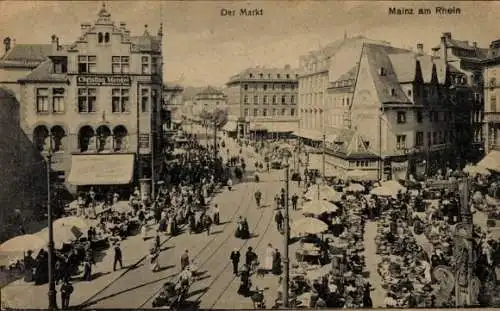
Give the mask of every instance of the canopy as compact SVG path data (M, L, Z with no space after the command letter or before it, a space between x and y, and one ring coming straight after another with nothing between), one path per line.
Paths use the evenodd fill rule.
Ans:
M72 226L72 227L61 225L53 225L53 233L54 243L56 248L61 248L63 243L70 243L78 239L82 234L81 230L76 227ZM35 234L37 236L44 240L47 244L49 241L49 235L48 228L45 228Z
M267 128L269 132L274 132L278 133L283 132L281 133L291 132L295 131L297 128L297 123L295 122L271 122L265 126Z
M237 126L236 122L232 121L227 121L227 123L222 127L223 131L230 132L235 132L237 128Z
M346 191L351 192L361 192L365 190L364 186L361 185L361 184L351 183L346 189Z
M370 191L370 194L381 196L391 196L395 198L396 198L399 191L407 191L405 190L407 189L397 182L392 180L388 181L382 182L380 187L375 188Z
M330 187L325 185L320 185L319 188L319 198L322 200L330 201L335 202L341 202L342 198L342 193L340 193L336 191ZM318 198L318 187L316 186L311 186L309 188L304 196L307 200L314 200Z
M81 230L86 230L91 226L85 220L79 217L74 216L70 216L68 217L60 218L55 221L54 221L53 225L57 227L63 227L61 226L69 227L73 227L73 226Z
M488 169L482 166L472 165L467 165L462 171L472 176L479 175L483 175L488 176L491 174L488 170Z
M128 184L132 181L134 170L134 154L123 154L91 155L82 154L84 155L72 155L71 171L68 178L68 183L75 185L111 185Z
M324 213L331 213L336 212L339 208L338 206L334 204L324 200L312 200L314 201L305 202L303 206L302 207L302 214L320 215Z
M312 140L319 141L323 140L323 134L321 131L304 129L301 129L298 131L293 132L293 135L304 138Z
M308 217L306 217L296 220L291 223L291 234L296 237L303 236L309 234L317 234L322 233L328 230L328 225L322 221L317 219Z
M347 175L347 178L350 178L356 180L362 180L368 178L368 173L360 170L351 170L353 171L348 171L346 175Z
M5 242L0 245L0 253L7 253L24 252L30 250L35 251L45 247L47 244L43 239L36 235L27 234L25 235L17 236Z
M500 172L500 151L493 150L488 153L477 165L485 168L499 172Z

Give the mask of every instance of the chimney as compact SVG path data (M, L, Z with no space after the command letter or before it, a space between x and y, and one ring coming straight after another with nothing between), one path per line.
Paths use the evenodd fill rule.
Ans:
M52 52L54 53L55 52L58 50L58 39L56 35L54 33L51 37Z
M475 42L472 42L473 48L477 48L477 42L473 41Z
M444 33L442 37L441 38L439 53L440 53L440 57L444 62L446 65L448 61L447 56L447 48L446 39L450 37L445 36L448 34L449 34L451 38L451 33Z
M417 43L417 54L422 55L424 54L423 47L424 49L424 45L421 43Z
M452 37L452 36L451 32L444 32L443 34L443 38L444 37L448 39L451 39Z
M11 48L11 39L10 37L6 37L3 41L5 50L5 54L7 54L7 53Z

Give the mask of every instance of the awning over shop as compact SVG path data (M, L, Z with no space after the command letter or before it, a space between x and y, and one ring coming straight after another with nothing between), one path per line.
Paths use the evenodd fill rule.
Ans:
M175 119L171 121L173 122L172 123L180 124L184 121L180 119Z
M251 123L250 126L250 131L266 131L268 130L266 126L264 124L258 123Z
M233 121L226 121L228 122L224 125L223 130L229 132L235 132L237 129L237 123Z
M319 141L323 140L323 133L319 131L315 130L302 129L293 133L296 137L297 136L308 139Z
M269 132L273 132L280 133L278 132L284 133L289 132L293 132L297 130L297 123L285 122L272 122L266 125L266 127Z
M106 155L72 155L71 169L68 180L69 183L75 185L111 185L128 184L132 181L134 170L134 154L112 154Z
M478 166L484 167L491 170L498 172L500 172L500 151L493 150L488 153L477 165Z

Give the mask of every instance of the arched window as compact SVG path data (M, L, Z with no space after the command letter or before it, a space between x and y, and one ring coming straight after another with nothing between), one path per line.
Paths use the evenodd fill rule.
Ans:
M128 132L127 130L124 126L120 125L115 127L113 131L114 141L114 151L126 151L128 148Z
M100 31L98 34L98 43L102 43L103 41L103 35Z
M96 150L97 145L96 145L94 129L90 126L83 126L80 130L78 135L79 147L81 152L94 151Z
M49 136L49 132L46 126L41 125L36 127L33 132L33 142L38 151L48 151L50 147L50 141L48 140Z
M96 131L97 137L97 150L98 152L107 151L111 151L112 147L112 138L111 131L107 126L103 125L98 127Z
M107 31L105 34L104 40L107 44L110 40L110 35Z
M65 150L64 149L64 141L66 134L64 130L61 126L54 126L51 128L52 142L52 151L56 152Z

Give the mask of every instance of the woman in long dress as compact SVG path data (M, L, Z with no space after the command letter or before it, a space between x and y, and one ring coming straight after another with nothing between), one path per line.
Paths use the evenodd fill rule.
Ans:
M274 247L273 249L272 244L268 244L266 251L264 266L263 268L266 270L271 271L273 267L274 251Z

